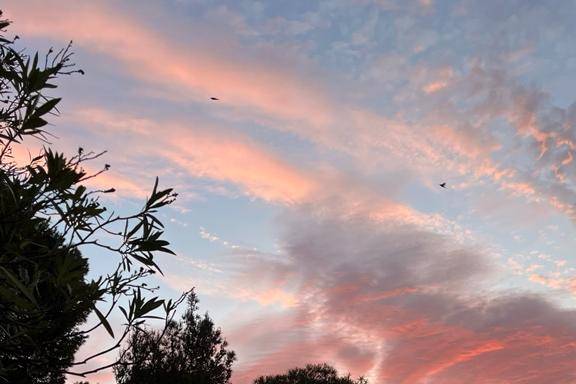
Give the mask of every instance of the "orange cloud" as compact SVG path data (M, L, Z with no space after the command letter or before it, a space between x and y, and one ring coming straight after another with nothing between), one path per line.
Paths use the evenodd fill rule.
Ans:
M448 83L444 81L436 81L429 83L423 87L423 91L426 93L434 93L444 88L448 85Z
M248 142L237 141L227 136L210 135L189 133L184 139L175 138L169 140L167 149L163 151L163 156L169 159L196 177L207 177L213 179L228 181L243 185L249 194L270 201L277 201L285 203L300 201L310 194L314 188L314 182L302 173L253 144Z

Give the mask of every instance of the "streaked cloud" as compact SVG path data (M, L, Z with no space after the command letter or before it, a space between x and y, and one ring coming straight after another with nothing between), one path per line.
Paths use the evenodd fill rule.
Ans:
M304 172L300 171L248 138L228 131L211 127L199 127L194 124L188 124L180 122L153 121L109 112L99 109L87 109L78 111L67 118L73 122L80 123L100 136L103 142L112 141L118 131L123 131L132 145L128 149L121 143L123 157L130 151L130 158L155 157L157 163L164 160L193 177L208 178L241 185L247 194L274 202L288 203L302 200L316 188L314 180ZM158 126L164 130L163 135L157 135Z
M481 250L457 246L448 238L424 231L413 226L383 225L362 217L338 218L324 213L298 215L288 226L285 241L286 256L293 262L293 279L301 281L297 314L301 335L292 337L289 344L280 343L251 363L249 372L241 372L239 377L255 375L269 366L269 359L280 365L276 370L318 359L317 353L346 370L359 373L369 371L374 382L413 383L458 383L464 380L472 382L544 383L553 378L557 383L574 379L571 363L576 354L575 311L561 308L536 295L489 290L486 284L501 277L493 270L491 259ZM345 359L347 343L367 352L353 354L357 358L364 356L362 362ZM290 328L275 335L281 339L288 336ZM329 344L333 350L329 353L323 348Z

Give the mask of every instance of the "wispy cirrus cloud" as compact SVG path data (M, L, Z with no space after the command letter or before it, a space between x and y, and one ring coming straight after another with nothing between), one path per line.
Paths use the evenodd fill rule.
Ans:
M192 39L186 44L171 40L150 30L148 25L114 8L111 3L81 3L65 0L54 1L49 8L42 7L42 2L33 1L27 2L8 2L6 6L8 16L16 20L19 31L29 37L40 37L67 41L72 39L82 48L102 54L122 64L121 71L129 74L150 85L162 85L177 96L196 101L208 101L209 96L217 96L224 106L248 109L265 116L312 123L319 127L333 121L332 106L326 104L323 95L288 66L280 67L281 62L266 63L261 60L256 60L248 54L241 54L243 46L225 46L231 43L212 38L209 45L204 39Z
M206 178L238 185L249 195L273 202L288 203L300 201L317 189L316 182L309 174L296 168L247 137L229 131L212 127L199 127L197 123L170 122L145 119L92 108L79 110L65 118L74 123L80 123L88 130L99 136L100 142L109 142L115 152L131 158L155 158L156 171L161 171L159 164L168 163L189 175L198 178ZM114 141L120 131L124 137L123 141ZM124 146L124 140L131 143L130 147ZM162 127L163 133L158 135L158 127ZM138 169L141 165L135 165L130 169ZM123 182L118 187L124 187Z
M314 63L293 63L267 46L259 51L231 39L224 43L220 37L209 38L211 44L192 39L187 46L150 31L142 20L115 9L110 3L88 4L61 0L41 12L47 17L30 18L22 16L40 8L35 1L8 3L7 12L18 22L23 35L64 39L73 36L81 48L99 53L123 64L121 70L146 84L162 86L177 97L193 101L207 100L209 95L219 95L222 105L248 121L256 121L276 130L289 132L326 147L344 152L364 167L378 167L395 159L394 166L408 169L429 184L431 178L441 177L440 169L462 187L470 187L480 179L484 179L511 193L545 203L572 216L574 192L569 175L574 140L570 137L571 111L562 112L547 103L545 93L526 88L497 68L505 63L503 54L536 42L537 35L498 49L501 54L484 58L471 66L460 68L456 65L436 64L429 67L419 63L412 64L406 59L386 64L378 72L394 72L394 64L403 67L396 75L410 79L411 86L395 95L408 103L423 106L419 120L405 118L402 110L392 117L361 106L363 100L334 94L364 93L350 82L335 88L326 81L314 78ZM519 157L530 158L540 174L527 174L518 165L500 157L498 153L506 150L499 138L493 134L494 124L503 117L520 135L510 143L512 147L525 147ZM390 12L409 12L410 20L429 17L429 13L421 13L417 1L406 9L392 2ZM472 4L463 4L453 12L488 12L487 8L476 11ZM488 35L483 50L492 47L496 37ZM409 45L420 44L416 27ZM529 6L524 17L531 18ZM475 55L469 55L469 60L474 63ZM243 54L242 50L250 50L253 54ZM535 158L530 152L532 146L536 152ZM398 25L399 31L407 26ZM265 57L277 57L271 61Z
M384 195L381 189L359 183L344 172L320 167L315 168L313 164L292 164L260 143L244 135L234 132L227 128L208 124L200 120L192 122L172 121L160 121L112 112L98 108L84 108L64 116L64 121L71 126L79 125L98 142L109 143L111 154L122 154L118 159L131 158L132 162L124 166L122 172L131 176L119 180L118 188L125 197L134 189L135 183L129 178L141 178L153 171L162 174L167 167L194 178L204 178L218 182L231 183L248 196L287 206L305 204L312 209L319 202L332 202L340 206L343 212L362 212L366 216L382 222L389 220L401 220L422 226L441 233L450 233L458 237L466 236L466 230L455 223L437 214L424 213ZM105 177L97 184L105 186L119 177L109 180ZM164 134L158 135L159 127L163 129Z

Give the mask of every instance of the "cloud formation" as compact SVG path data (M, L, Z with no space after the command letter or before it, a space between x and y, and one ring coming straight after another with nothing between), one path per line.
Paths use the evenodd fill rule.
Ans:
M247 137L214 127L202 126L202 122L192 123L157 121L109 112L105 110L92 108L77 111L66 118L70 121L81 124L102 142L108 142L118 150L112 151L133 159L142 158L155 158L156 170L161 168L158 164L166 163L182 172L196 178L205 178L239 185L248 195L269 201L288 204L300 201L314 191L316 183L310 176L287 163L263 147ZM114 139L120 134L132 144L128 149L122 142ZM134 171L141 168L138 163L129 168ZM163 131L162 135L158 134L159 126ZM123 181L118 187L126 186ZM148 168L144 173L149 174Z
M43 8L43 2L32 0L27 2L11 1L6 4L8 16L17 21L18 30L29 37L40 37L61 41L74 40L79 47L105 55L122 64L122 71L136 77L147 84L167 87L174 97L209 102L209 97L217 96L222 104L252 110L264 116L298 121L302 120L322 127L334 119L329 106L324 105L324 97L287 66L279 67L280 62L274 62L269 65L242 52L242 46L225 46L229 44L213 38L208 45L203 37L183 44L153 32L143 22L116 9L109 2L81 3L65 0L58 0ZM260 57L263 53L254 52Z
M576 377L571 363L576 357L576 311L563 309L539 296L517 292L501 292L488 290L487 282L498 277L490 258L481 250L460 245L443 236L420 230L415 226L369 220L362 216L345 216L321 211L314 214L301 214L290 219L284 239L287 257L293 267L285 272L301 284L297 295L299 305L294 315L299 321L300 334L288 336L295 327L276 332L268 339L291 340L278 343L263 359L256 359L237 377L244 378L271 369L270 361L274 361L273 369L284 369L290 366L324 358L355 374L368 373L374 382L389 383L524 383L572 382ZM253 338L257 340L268 330L264 324Z
M268 46L255 49L204 25L203 39L191 39L186 45L150 30L143 20L113 7L112 3L79 3L62 0L55 1L49 9L42 8L40 2L7 2L7 13L18 22L18 27L25 35L61 40L73 37L80 48L103 55L122 65L121 71L150 86L159 86L173 98L207 103L209 96L218 95L221 104L241 121L255 122L277 131L288 132L327 148L343 152L363 168L381 167L385 164L411 172L428 184L434 179L446 175L462 188L470 188L480 181L488 182L507 193L546 204L572 217L576 189L572 182L574 107L559 108L550 103L546 92L524 86L515 75L504 70L509 63L521 61L534 50L543 38L516 21L503 29L513 37L507 45L500 44L497 35L490 33L478 42L476 26L467 22L466 15L477 14L483 22L499 26L516 12L518 19L528 21L536 19L551 20L560 15L536 5L496 6L484 7L468 2L450 6L458 24L466 33L450 38L456 47L475 42L479 53L470 52L451 63L441 62L433 48L439 40L431 30L417 25L417 20L429 20L434 3L360 2L366 8L405 16L405 23L395 23L399 46L413 47L414 51L389 54L374 58L372 69L362 76L395 93L392 105L400 110L395 113L381 113L365 106L366 100L346 94L383 97L367 88L348 81L337 87L330 84L336 77L318 78L318 63L295 60ZM350 43L357 55L374 45L379 21L373 21L370 31L356 31L364 37ZM345 5L328 1L318 8L316 16L342 17L347 14ZM495 133L502 118L517 134L504 140ZM228 19L243 19L228 7L221 7L221 11L209 15ZM315 17L309 31L325 28ZM518 152L513 161L501 155L510 151ZM427 60L408 59L425 51ZM41 12L43 17L28 17L33 12ZM530 162L533 171L527 173L525 162ZM234 25L247 28L245 20ZM408 79L408 86L401 85L400 79ZM420 118L406 118L413 112ZM266 196L275 192L259 190Z

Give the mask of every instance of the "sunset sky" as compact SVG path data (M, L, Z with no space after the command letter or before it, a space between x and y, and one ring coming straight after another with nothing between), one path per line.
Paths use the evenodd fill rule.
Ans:
M576 162L576 0L147 0L141 1L3 0L2 7L13 23L8 32L20 35L18 46L43 51L73 42L74 60L87 74L60 78L61 116L52 119L55 147L71 154L79 147L109 153L92 164L96 169L109 162L113 168L97 180L99 185L118 189L107 203L120 212L139 208L158 175L162 186L174 186L180 196L175 205L163 212L167 235L178 255L158 258L165 277L157 277L161 296L174 297L195 286L202 311L208 311L238 355L232 383L249 384L258 376L313 362L328 362L342 372L366 376L372 384L559 384L576 382ZM106 271L112 262L88 250L94 275ZM81 354L110 343L104 330L85 343ZM111 371L89 377L91 383L114 383ZM116 357L112 354L94 363L102 364Z

